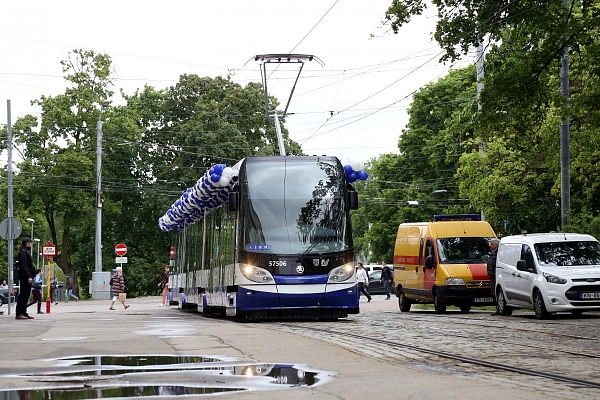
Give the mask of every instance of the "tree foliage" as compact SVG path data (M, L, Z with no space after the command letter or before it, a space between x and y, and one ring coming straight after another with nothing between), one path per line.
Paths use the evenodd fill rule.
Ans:
M485 88L481 95L481 111L473 116L471 133L456 171L461 196L469 198L474 208L482 210L498 232L505 234L527 231L546 231L560 229L560 159L559 124L567 117L571 128L571 225L565 228L599 235L599 206L593 200L598 194L598 185L594 178L598 175L599 139L592 132L598 131L600 121L597 107L600 70L598 66L599 48L600 5L597 0L570 0L566 8L562 1L451 0L413 1L393 0L385 17L395 32L430 5L437 8L439 18L434 36L445 51L444 60L454 60L463 56L486 38L491 42L485 61ZM570 49L569 66L570 96L568 109L560 92L560 59L566 46ZM479 142L485 144L483 155L474 148ZM446 125L466 126L454 118Z
M167 262L171 237L159 230L157 221L186 188L194 184L213 164L220 163L230 165L251 154L278 154L274 124L265 118L261 84L251 83L243 87L228 79L182 75L175 85L165 89L158 89L148 86L132 95L122 94L128 104L102 106L113 95L111 56L83 50L73 50L62 63L67 88L64 93L54 97L43 96L32 102L41 108L41 119L28 115L17 120L13 127L15 146L20 160L15 171L14 190L15 217L23 222L27 218L35 218L35 235L58 245L59 253L54 261L64 273L74 276L75 292L81 286L86 289L95 269L95 217L97 200L102 206L102 270L107 271L116 267L113 250L116 243L126 243L128 248L128 262L124 267L128 293L134 296L158 293L156 283L162 279L163 266ZM102 194L96 197L98 123L102 120ZM301 154L300 146L289 138L283 126L284 140L288 154ZM270 98L272 110L277 106L277 99Z

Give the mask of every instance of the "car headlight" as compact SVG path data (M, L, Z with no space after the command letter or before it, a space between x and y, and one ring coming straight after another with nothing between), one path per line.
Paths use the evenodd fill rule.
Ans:
M552 283L559 284L563 284L567 283L567 280L563 278L558 277L544 272L543 275L547 282Z
M446 278L445 281L446 286L455 285L465 285L464 280L461 278Z
M354 266L351 264L347 264L340 266L333 269L329 272L328 282L342 282L347 280L354 276Z
M273 276L266 270L262 268L250 265L244 265L240 267L240 271L245 278L254 282L261 283L269 283L274 282Z

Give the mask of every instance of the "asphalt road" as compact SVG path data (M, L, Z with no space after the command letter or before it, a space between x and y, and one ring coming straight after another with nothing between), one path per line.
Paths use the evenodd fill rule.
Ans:
M509 382L490 382L459 374L410 368L380 355L357 342L354 349L284 331L269 322L247 323L205 317L171 307L159 307L160 300L157 296L127 300L131 307L126 310L118 303L113 311L109 310L110 301L89 300L52 305L50 314L34 315L34 320L15 320L14 307L8 316L6 306L2 306L0 346L0 398L13 399L6 390L26 389L43 390L70 387L75 388L129 385L200 385L206 388L229 387L245 390L220 396L243 399L412 399L521 399L556 398L550 394L534 389L513 387ZM66 372L87 369L64 360L86 356L98 359L100 355L125 356L204 356L217 361L213 368L200 371L123 371L105 376L98 372L99 367L90 375L59 375ZM252 377L244 373L245 367L261 365L260 371L274 366L293 365L298 377L318 376L318 383L306 386L291 385L285 380L274 384L271 379ZM361 307L366 312L397 310L396 298L386 301L383 296L375 296L370 304L361 298ZM383 334L380 326L373 326L373 335Z

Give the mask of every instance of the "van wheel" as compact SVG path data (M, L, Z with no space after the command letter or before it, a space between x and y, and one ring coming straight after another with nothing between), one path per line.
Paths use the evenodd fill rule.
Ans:
M544 319L548 318L550 314L548 312L546 309L543 297L540 291L536 290L534 294L534 307L535 315L537 319Z
M471 309L472 306L470 305L460 305L459 307L462 313L468 313Z
M435 313L438 314L442 314L446 313L446 304L444 300L445 299L441 299L436 290L434 293L434 305Z
M504 316L510 316L512 313L512 308L507 306L506 303L503 291L499 286L496 292L497 301L496 304L497 314Z
M409 312L411 307L411 301L407 298L406 297L402 289L398 289L400 290L400 295L398 296L398 300L399 308L401 312Z

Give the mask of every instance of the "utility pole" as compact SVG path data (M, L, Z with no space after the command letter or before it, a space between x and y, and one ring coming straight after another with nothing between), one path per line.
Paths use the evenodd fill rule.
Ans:
M102 213L102 137L102 111L110 102L105 100L101 105L100 111L97 123L97 181L96 204L96 220L95 243L95 272L102 272L102 254L101 235Z
M569 222L570 216L570 132L569 119L566 114L560 124L560 150L561 172L561 227L564 231ZM561 59L561 68L560 72L561 84L561 94L565 99L565 110L569 109L569 47L565 46L563 50L563 55ZM569 0L563 0L563 5L569 10Z
M11 100L7 100L7 141L8 163L7 167L8 179L8 225L9 227L7 235L8 247L8 284L9 288L8 303L8 315L11 315L11 296L10 294L13 290L14 285L13 278L14 243L13 240L15 239L13 229L13 198L12 175L12 152L13 144L12 137L11 114Z
M483 43L484 42L480 41L477 48L476 71L477 88L478 110L480 112L482 107L480 100L480 94L484 87L483 79L484 77L484 56ZM484 143L482 140L479 145L479 154L483 156L484 150ZM482 221L486 221L485 220L483 208L480 212Z

